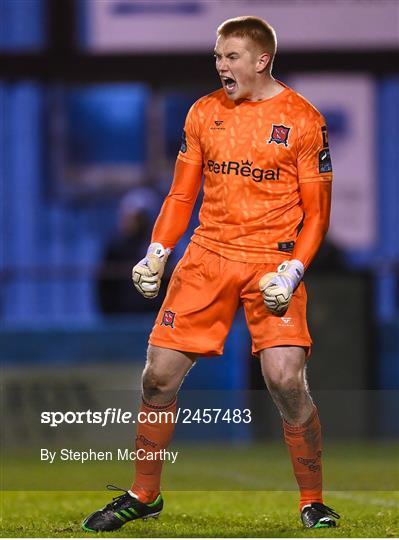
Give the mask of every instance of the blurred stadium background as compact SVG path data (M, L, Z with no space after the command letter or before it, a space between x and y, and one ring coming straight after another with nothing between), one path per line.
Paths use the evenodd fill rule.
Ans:
M131 428L113 426L106 431L68 426L57 431L39 424L41 410L101 410L107 407L136 408L148 336L158 304L143 303L130 284L130 266L143 256L154 218L168 189L186 112L196 98L219 87L213 57L215 26L228 17L250 13L267 18L276 29L280 44L274 75L308 97L327 118L335 174L333 211L329 238L307 276L310 324L315 344L309 371L311 389L320 406L326 440L344 460L346 444L354 444L348 452L354 469L347 465L340 489L397 489L397 475L381 473L385 455L396 468L398 459L385 449L398 438L399 382L399 146L398 2L386 0L238 0L233 2L192 0L157 1L113 0L0 0L0 170L1 176L0 341L3 381L4 485L5 489L99 489L112 478L104 465L89 487L89 477L68 479L27 464L28 475L13 459L20 452L27 457L42 446L97 447L129 446L133 438ZM239 312L222 359L202 359L187 378L181 400L188 407L252 408L254 421L248 425L179 425L175 445L201 442L254 447L256 458L258 445L282 438L279 418L263 387L257 361L251 357L249 337ZM232 485L231 476L221 488L261 489L255 464L243 482ZM364 452L367 469L364 479L354 465ZM190 238L189 231L175 251L173 266ZM214 489L213 477L199 484L199 489ZM286 489L278 482L265 485L265 489ZM275 445L268 456L274 462Z

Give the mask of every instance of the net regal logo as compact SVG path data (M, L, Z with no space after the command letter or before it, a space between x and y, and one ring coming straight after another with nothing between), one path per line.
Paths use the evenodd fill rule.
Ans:
M253 167L253 161L241 161L241 163L233 161L224 161L221 163L212 160L208 160L207 165L209 171L215 174L224 174L228 175L232 174L236 175L240 175L244 177L251 177L252 181L259 182L263 180L268 180L275 181L280 180L280 168L274 169L264 169L256 167Z

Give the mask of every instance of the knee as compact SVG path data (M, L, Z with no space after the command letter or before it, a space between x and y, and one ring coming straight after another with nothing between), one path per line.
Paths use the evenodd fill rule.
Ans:
M165 369L165 363L161 352L151 347L149 347L147 361L142 376L142 388L144 396L148 399L150 399L155 396L160 396L172 394L176 391L174 381L169 370Z
M152 395L150 396L158 395L170 392L171 388L171 382L169 379L168 375L155 367L148 364L143 371L142 380L142 386L144 395Z
M291 397L295 397L300 395L307 390L306 388L303 376L302 375L295 373L276 372L268 375L266 379L266 383L271 393L288 399Z
M270 392L275 395L296 395L307 391L305 355L303 348L294 346L289 346L285 347L280 347L265 349L261 352L261 364L263 376L267 386Z

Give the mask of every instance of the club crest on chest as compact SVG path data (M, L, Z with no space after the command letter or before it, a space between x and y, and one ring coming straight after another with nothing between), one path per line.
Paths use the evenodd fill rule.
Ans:
M287 127L283 125L274 125L273 123L271 134L268 143L269 144L273 142L277 144L284 144L287 148L288 144L288 139L289 133L291 128Z

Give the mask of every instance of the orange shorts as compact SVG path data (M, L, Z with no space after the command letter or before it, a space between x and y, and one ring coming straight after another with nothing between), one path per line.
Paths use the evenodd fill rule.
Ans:
M209 356L223 354L223 347L237 309L243 303L246 319L252 339L252 351L255 355L264 348L287 345L295 345L310 349L312 342L306 322L306 304L307 298L304 282L300 283L293 296L286 313L282 316L277 316L270 313L265 306L258 285L259 279L267 272L276 270L276 263L245 263L229 260L192 242L175 268L162 306L159 312L149 339L149 343L156 346Z

